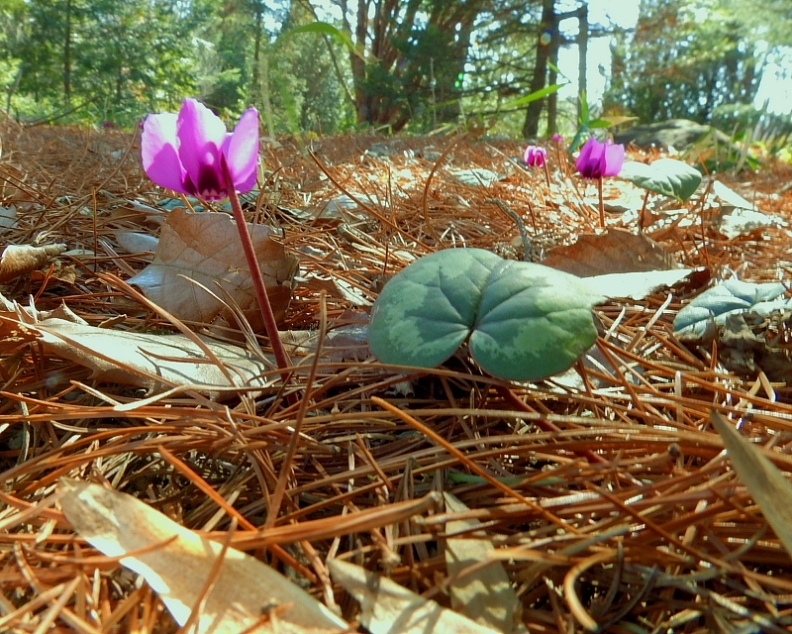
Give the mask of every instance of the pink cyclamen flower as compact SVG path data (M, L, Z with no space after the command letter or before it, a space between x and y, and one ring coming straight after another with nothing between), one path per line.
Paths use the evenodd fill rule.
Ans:
M547 150L542 147L530 145L526 149L524 155L524 160L527 165L531 167L542 167L545 165L547 156Z
M576 163L577 169L584 178L597 179L607 176L615 176L621 171L625 158L625 149L623 144L615 144L610 140L603 143L592 136L582 147Z
M228 192L221 161L226 161L235 190L246 193L256 185L259 151L259 126L257 109L251 108L243 114L232 133L227 133L225 124L204 105L194 99L187 98L178 113L149 114L143 124L141 151L143 167L148 177L160 186L206 200L220 200L227 197Z
M564 136L560 134L556 133L557 134L553 134L551 138L553 142L560 143L564 141Z

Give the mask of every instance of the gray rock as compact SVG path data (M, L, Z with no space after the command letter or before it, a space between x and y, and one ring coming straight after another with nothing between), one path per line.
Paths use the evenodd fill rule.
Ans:
M504 178L504 176L485 168L474 168L468 169L456 170L452 172L453 176L462 184L473 187L478 186L490 186L494 183Z
M615 142L625 144L633 143L637 146L647 148L653 146L664 149L672 147L678 150L684 150L710 132L714 134L717 141L731 145L732 141L729 136L712 126L685 119L674 119L655 123L638 125L619 133L615 134Z
M364 153L378 158L387 158L399 152L394 146L386 142L379 142L377 143L373 143Z

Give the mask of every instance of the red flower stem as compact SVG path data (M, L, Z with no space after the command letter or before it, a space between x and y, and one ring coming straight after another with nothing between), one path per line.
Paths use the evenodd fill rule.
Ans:
M644 198L642 207L638 219L639 233L643 233L645 221L645 217L647 212L648 199L650 192L647 188Z
M604 228L605 226L604 208L603 189L603 178L599 177L597 180L598 191L599 197L599 212L600 228Z
M284 384L288 381L289 375L288 368L292 365L279 337L277 325L268 296L259 264L248 228L234 184L226 161L224 157L220 159L230 202L244 252L253 282L262 318L276 361L278 368L282 371L281 376Z

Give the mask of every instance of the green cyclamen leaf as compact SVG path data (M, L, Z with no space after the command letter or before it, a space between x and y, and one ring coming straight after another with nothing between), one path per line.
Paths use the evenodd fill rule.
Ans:
M471 354L483 369L494 375L513 380L531 380L543 378L566 370L595 342L597 334L591 311L594 301L578 277L542 265L515 261L502 261L494 270L483 295L476 323L470 338Z
M785 287L782 283L753 283L733 279L729 279L703 292L678 312L673 324L674 333L679 336L695 338L706 333L708 323L712 320L717 324L724 324L728 316L737 313L752 311L762 315L768 314L776 310L788 310L792 304L792 300L784 299Z
M388 282L373 307L368 339L372 351L382 362L431 368L445 361L468 339L473 357L485 371L500 377L515 380L537 380L565 370L591 346L597 337L590 308L601 298L589 291L580 278L542 265L504 260L491 252L479 249L449 249L426 256L403 270Z
M633 162L626 164L620 175L638 186L653 192L679 199L684 201L691 197L701 183L702 177L698 170L684 162L674 159L667 158L655 161L649 165Z
M372 310L369 332L369 342L372 352L384 362L422 367L433 367L447 360L468 337L491 270L502 259L493 253L478 249L450 249L431 254L418 260L393 277L382 290Z

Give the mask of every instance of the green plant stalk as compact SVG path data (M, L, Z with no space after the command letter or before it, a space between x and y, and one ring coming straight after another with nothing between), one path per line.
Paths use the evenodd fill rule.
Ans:
M292 365L279 337L276 321L268 296L259 264L252 241L236 190L225 157L221 157L221 164L230 202L244 252L253 282L255 291L266 332L270 342L284 384L288 381L289 375L288 368Z

